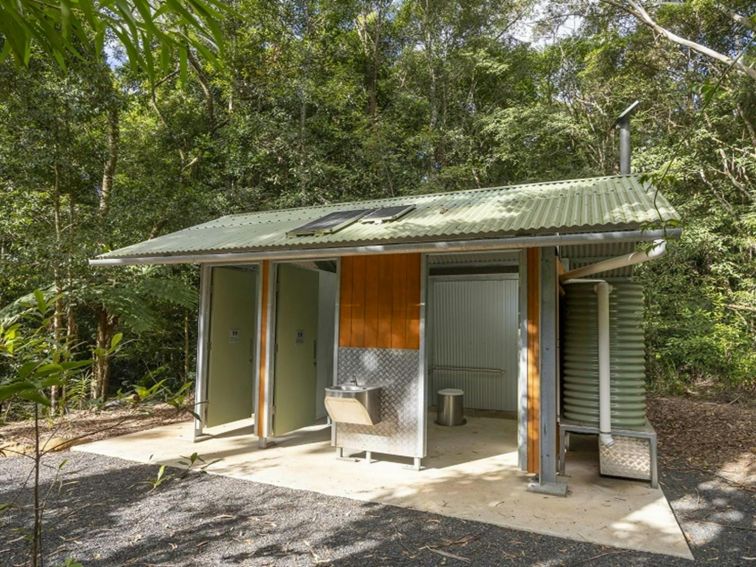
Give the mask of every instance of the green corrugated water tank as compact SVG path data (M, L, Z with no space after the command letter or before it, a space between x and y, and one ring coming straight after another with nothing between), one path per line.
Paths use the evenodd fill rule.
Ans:
M645 368L645 344L643 328L643 315L644 303L642 286L627 280L608 280L613 289L610 294L611 403L612 428L627 428L642 427L646 421ZM599 420L598 332L597 327L597 302L594 290L595 283L576 283L564 285L565 295L562 299L563 310L562 343L561 355L562 359L562 416L568 420L598 426Z

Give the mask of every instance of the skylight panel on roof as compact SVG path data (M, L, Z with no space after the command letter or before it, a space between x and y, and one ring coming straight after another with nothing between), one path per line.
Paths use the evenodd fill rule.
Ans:
M330 213L313 221L309 222L286 233L287 237L298 236L306 236L332 234L352 224L375 209L361 209L357 210L338 211Z
M384 207L379 209L374 210L361 218L360 223L384 223L396 220L415 209L415 204L404 205Z

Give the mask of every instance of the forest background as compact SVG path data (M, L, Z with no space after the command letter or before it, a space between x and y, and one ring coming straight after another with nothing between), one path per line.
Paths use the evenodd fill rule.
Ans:
M645 6L637 2L450 0L241 0L219 4L211 35L223 44L189 35L181 21L171 37L144 35L139 53L117 27L83 28L67 40L74 48L29 41L27 50L17 49L12 27L0 26L3 60L0 64L0 307L0 324L11 325L39 288L51 302L50 334L76 358L94 357L94 365L55 396L54 407L83 407L120 391L162 383L174 392L193 380L198 270L191 267L90 268L86 261L99 253L232 213L372 198L613 174L618 171L616 118L632 101L641 101L633 120L633 171L649 174L683 217L683 237L670 244L666 259L638 268L638 277L647 284L648 378L652 391L736 396L753 389L756 366L756 76L753 66L755 23L750 2L701 0ZM0 359L0 383L12 381L18 369ZM3 420L23 416L24 403L4 407ZM121 332L126 336L115 358L102 355ZM133 28L136 38L145 27L144 17Z

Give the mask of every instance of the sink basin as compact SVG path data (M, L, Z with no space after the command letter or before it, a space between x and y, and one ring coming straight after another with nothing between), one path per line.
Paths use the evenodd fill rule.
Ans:
M325 404L327 412L333 421L337 423L349 423L367 425L373 425L381 421L381 413L380 409L382 388L378 386L347 384L342 384L325 388Z
M380 386L372 386L349 384L343 384L327 387L326 388L326 395L343 396L344 393L365 392L380 389Z
M352 384L343 384L341 385L332 386L326 388L326 394L332 393L335 395L339 395L343 392L358 392L367 391L370 387L361 386Z

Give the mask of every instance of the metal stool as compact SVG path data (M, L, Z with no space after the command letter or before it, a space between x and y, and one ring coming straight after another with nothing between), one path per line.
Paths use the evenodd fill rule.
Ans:
M438 410L436 423L440 425L451 426L463 425L465 423L463 403L464 397L464 393L462 389L446 388L438 391Z

